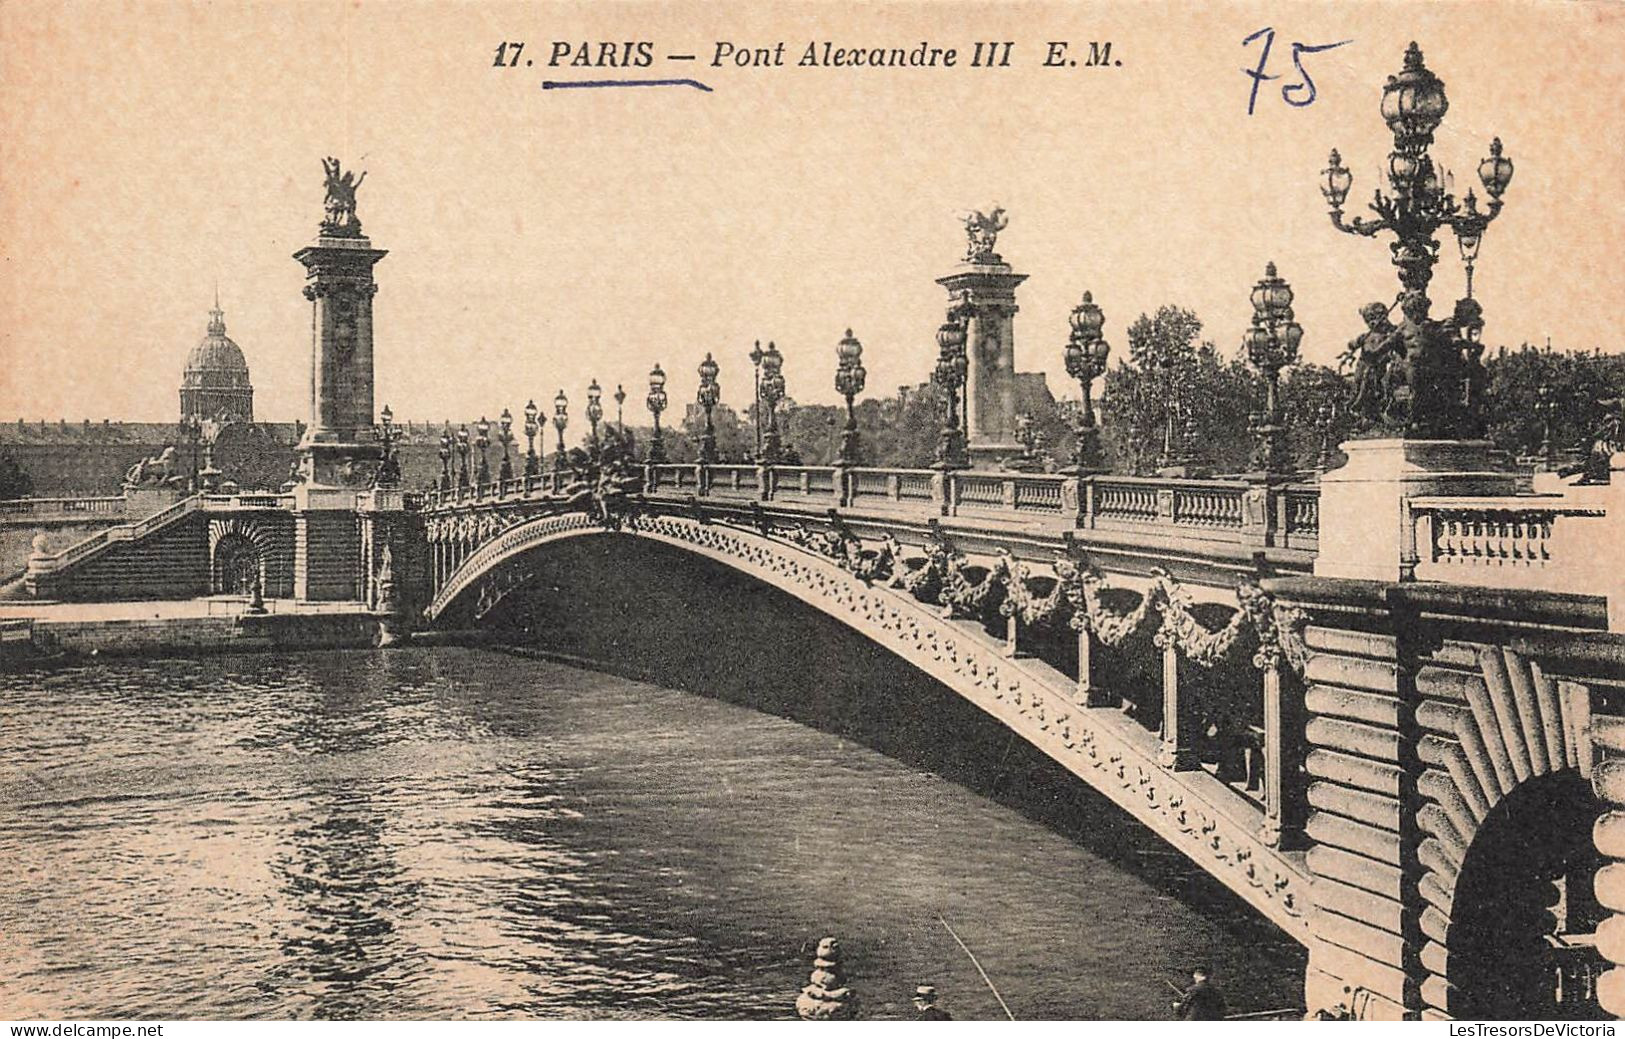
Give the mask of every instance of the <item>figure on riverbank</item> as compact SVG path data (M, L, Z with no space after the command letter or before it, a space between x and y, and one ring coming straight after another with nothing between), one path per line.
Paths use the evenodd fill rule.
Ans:
M915 1011L915 1021L943 1021L952 1020L951 1015L937 1005L937 993L934 986L923 984L916 987L913 997L913 1004Z
M1212 983L1210 970L1205 965L1193 968L1191 985L1174 1004L1174 1010L1179 1020L1221 1020L1225 1018L1227 1007L1225 999L1217 986Z

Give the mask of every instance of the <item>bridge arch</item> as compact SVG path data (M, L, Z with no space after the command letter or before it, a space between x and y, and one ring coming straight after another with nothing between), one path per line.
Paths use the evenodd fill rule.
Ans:
M248 594L255 572L261 577L263 594L269 597L286 597L292 595L293 543L291 524L282 514L240 515L210 519L208 527L208 551L210 592Z
M1298 865L1259 838L1257 821L1238 818L1225 799L1238 796L1201 770L1177 772L1159 766L1157 740L1117 709L1089 709L1077 701L1077 683L1037 660L1006 657L1003 641L881 581L866 581L823 554L748 527L669 514L635 514L611 524L581 511L504 520L491 513L479 520L485 528L470 536L467 516L446 518L437 536L449 547L480 543L457 562L424 612L430 623L485 612L527 577L526 555L561 540L614 533L652 540L711 560L774 587L850 627L972 703L1062 765L1195 861L1294 939L1308 944L1306 879Z
M1564 937L1592 932L1604 914L1590 887L1601 860L1592 842L1592 828L1603 807L1580 770L1587 757L1585 723L1573 700L1586 692L1553 679L1523 655L1508 648L1481 646L1476 650L1476 674L1423 670L1417 682L1441 693L1446 685L1464 704L1430 700L1420 707L1418 721L1430 734L1421 739L1417 855L1420 867L1422 1000L1428 1007L1452 1016L1482 1019L1524 1015L1572 1016L1594 990L1594 969Z

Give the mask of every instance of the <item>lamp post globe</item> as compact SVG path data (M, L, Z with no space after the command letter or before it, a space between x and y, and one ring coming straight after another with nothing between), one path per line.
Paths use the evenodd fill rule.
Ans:
M660 423L660 415L667 408L668 400L665 388L667 377L658 362L651 370L649 377L649 391L646 397L646 405L652 416L654 425L648 456L649 464L662 464L665 460L663 434Z
M836 390L844 396L846 405L846 418L838 458L839 464L846 466L857 466L860 460L859 433L855 416L854 399L865 388L867 372L861 362L863 347L849 327L836 347L838 364L835 376Z
M1291 304L1295 296L1286 281L1279 276L1276 264L1269 262L1263 278L1254 286L1250 297L1254 309L1253 322L1243 337L1248 360L1264 379L1264 398L1254 430L1257 440L1255 447L1255 466L1263 480L1273 480L1292 475L1292 465L1279 399L1279 376L1282 368L1296 362L1303 329L1295 320Z
M513 471L510 455L510 447L514 439L512 430L513 418L511 411L505 407L499 416L499 441L502 447L502 455L499 471L499 481L505 483L513 478Z
M760 399L766 410L766 415L760 462L767 465L780 464L783 455L782 442L777 420L776 409L785 396L785 380L782 373L783 359L774 342L770 341L766 350L760 358Z
M524 417L524 431L527 438L527 448L525 466L525 475L529 477L537 475L539 468L538 460L535 449L535 438L540 429L538 418L540 412L534 400L530 399L523 411Z
M458 477L458 488L467 488L470 484L469 458L470 444L470 434L466 424L461 424L456 434L456 447L460 462Z
M585 410L585 414L590 426L590 444L592 456L596 460L600 454L600 444L598 430L599 424L603 417L602 396L602 390L595 378L590 382L587 392L587 402Z
M971 310L968 299L962 296L949 309L944 322L937 331L939 355L932 377L940 392L943 423L939 433L934 467L943 470L960 469L969 467L968 452L960 405L968 367L965 351Z
M477 474L477 482L480 486L490 482L490 471L488 466L487 449L490 443L490 422L482 415L476 426L476 436L474 441L479 453L479 466Z
M1064 350L1064 361L1068 375L1079 382L1082 402L1075 431L1074 464L1079 477L1099 472L1105 467L1099 431L1092 399L1092 381L1104 374L1110 347L1102 335L1104 320L1103 310L1093 300L1091 292L1085 291L1079 305L1073 309L1069 317L1071 332Z
M453 449L453 435L448 422L444 428L439 440L438 454L441 462L441 474L439 488L441 492L448 492L452 485L450 465Z
M709 351L698 367L699 383L696 399L704 414L704 427L701 438L699 454L699 462L703 465L715 464L717 460L717 450L713 419L713 410L720 398L720 390L718 379L720 368Z
M565 393L561 388L554 399L554 407L552 421L557 437L557 443L553 471L560 472L564 469L565 451L564 433L568 423L568 401Z
M1427 292L1438 256L1436 233L1445 228L1456 233L1467 275L1467 300L1472 299L1472 275L1486 227L1498 216L1515 168L1496 137L1476 170L1489 200L1482 211L1473 193L1458 201L1428 150L1450 105L1442 81L1426 66L1421 50L1413 41L1405 52L1402 71L1386 80L1380 110L1394 142L1387 162L1387 190L1375 189L1370 206L1373 217L1344 218L1343 208L1354 179L1335 149L1321 175L1320 189L1329 204L1332 223L1341 232L1364 237L1393 233L1391 253L1401 287L1399 299L1404 320L1397 330L1373 304L1361 310L1370 325L1362 350L1374 358L1356 390L1355 426L1420 439L1470 439L1483 431L1482 394L1462 393L1462 387L1484 383L1479 347L1468 341L1454 320L1432 321ZM1388 379L1387 366L1401 354L1410 376L1404 380ZM1398 354L1380 349L1383 341L1396 334L1407 344Z

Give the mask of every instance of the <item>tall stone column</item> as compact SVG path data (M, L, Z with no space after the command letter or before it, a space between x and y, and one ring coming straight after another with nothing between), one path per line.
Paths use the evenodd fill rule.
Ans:
M383 454L374 430L373 331L373 298L377 291L372 268L387 252L373 248L367 237L339 237L325 234L293 255L309 272L304 294L312 303L311 421L299 446L301 469L307 484L330 487L369 487Z
M1018 273L993 250L998 231L1006 225L1002 210L996 208L991 215L976 213L965 219L969 242L965 258L953 272L936 280L948 293L951 301L967 300L972 309L966 344L968 365L966 391L969 447L974 463L989 463L1020 453L1021 447L1015 438L1017 409L1013 322L1016 311L1015 288L1028 277Z

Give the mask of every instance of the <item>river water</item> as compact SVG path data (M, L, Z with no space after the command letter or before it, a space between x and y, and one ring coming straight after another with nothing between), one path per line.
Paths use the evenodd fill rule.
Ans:
M956 1018L998 1018L1003 1012L942 921L958 930L1018 1018L1155 1018L1169 1015L1169 988L1195 960L1210 960L1239 1011L1291 1006L1300 1000L1303 952L1177 855L1071 779L1007 748L1024 781L1001 785L1002 761L946 779L851 740L738 704L601 673L481 649L439 648L107 662L0 677L0 1017L357 1017L770 1018L787 1016L821 934L840 935L865 1018L906 1018L914 984L933 982Z

